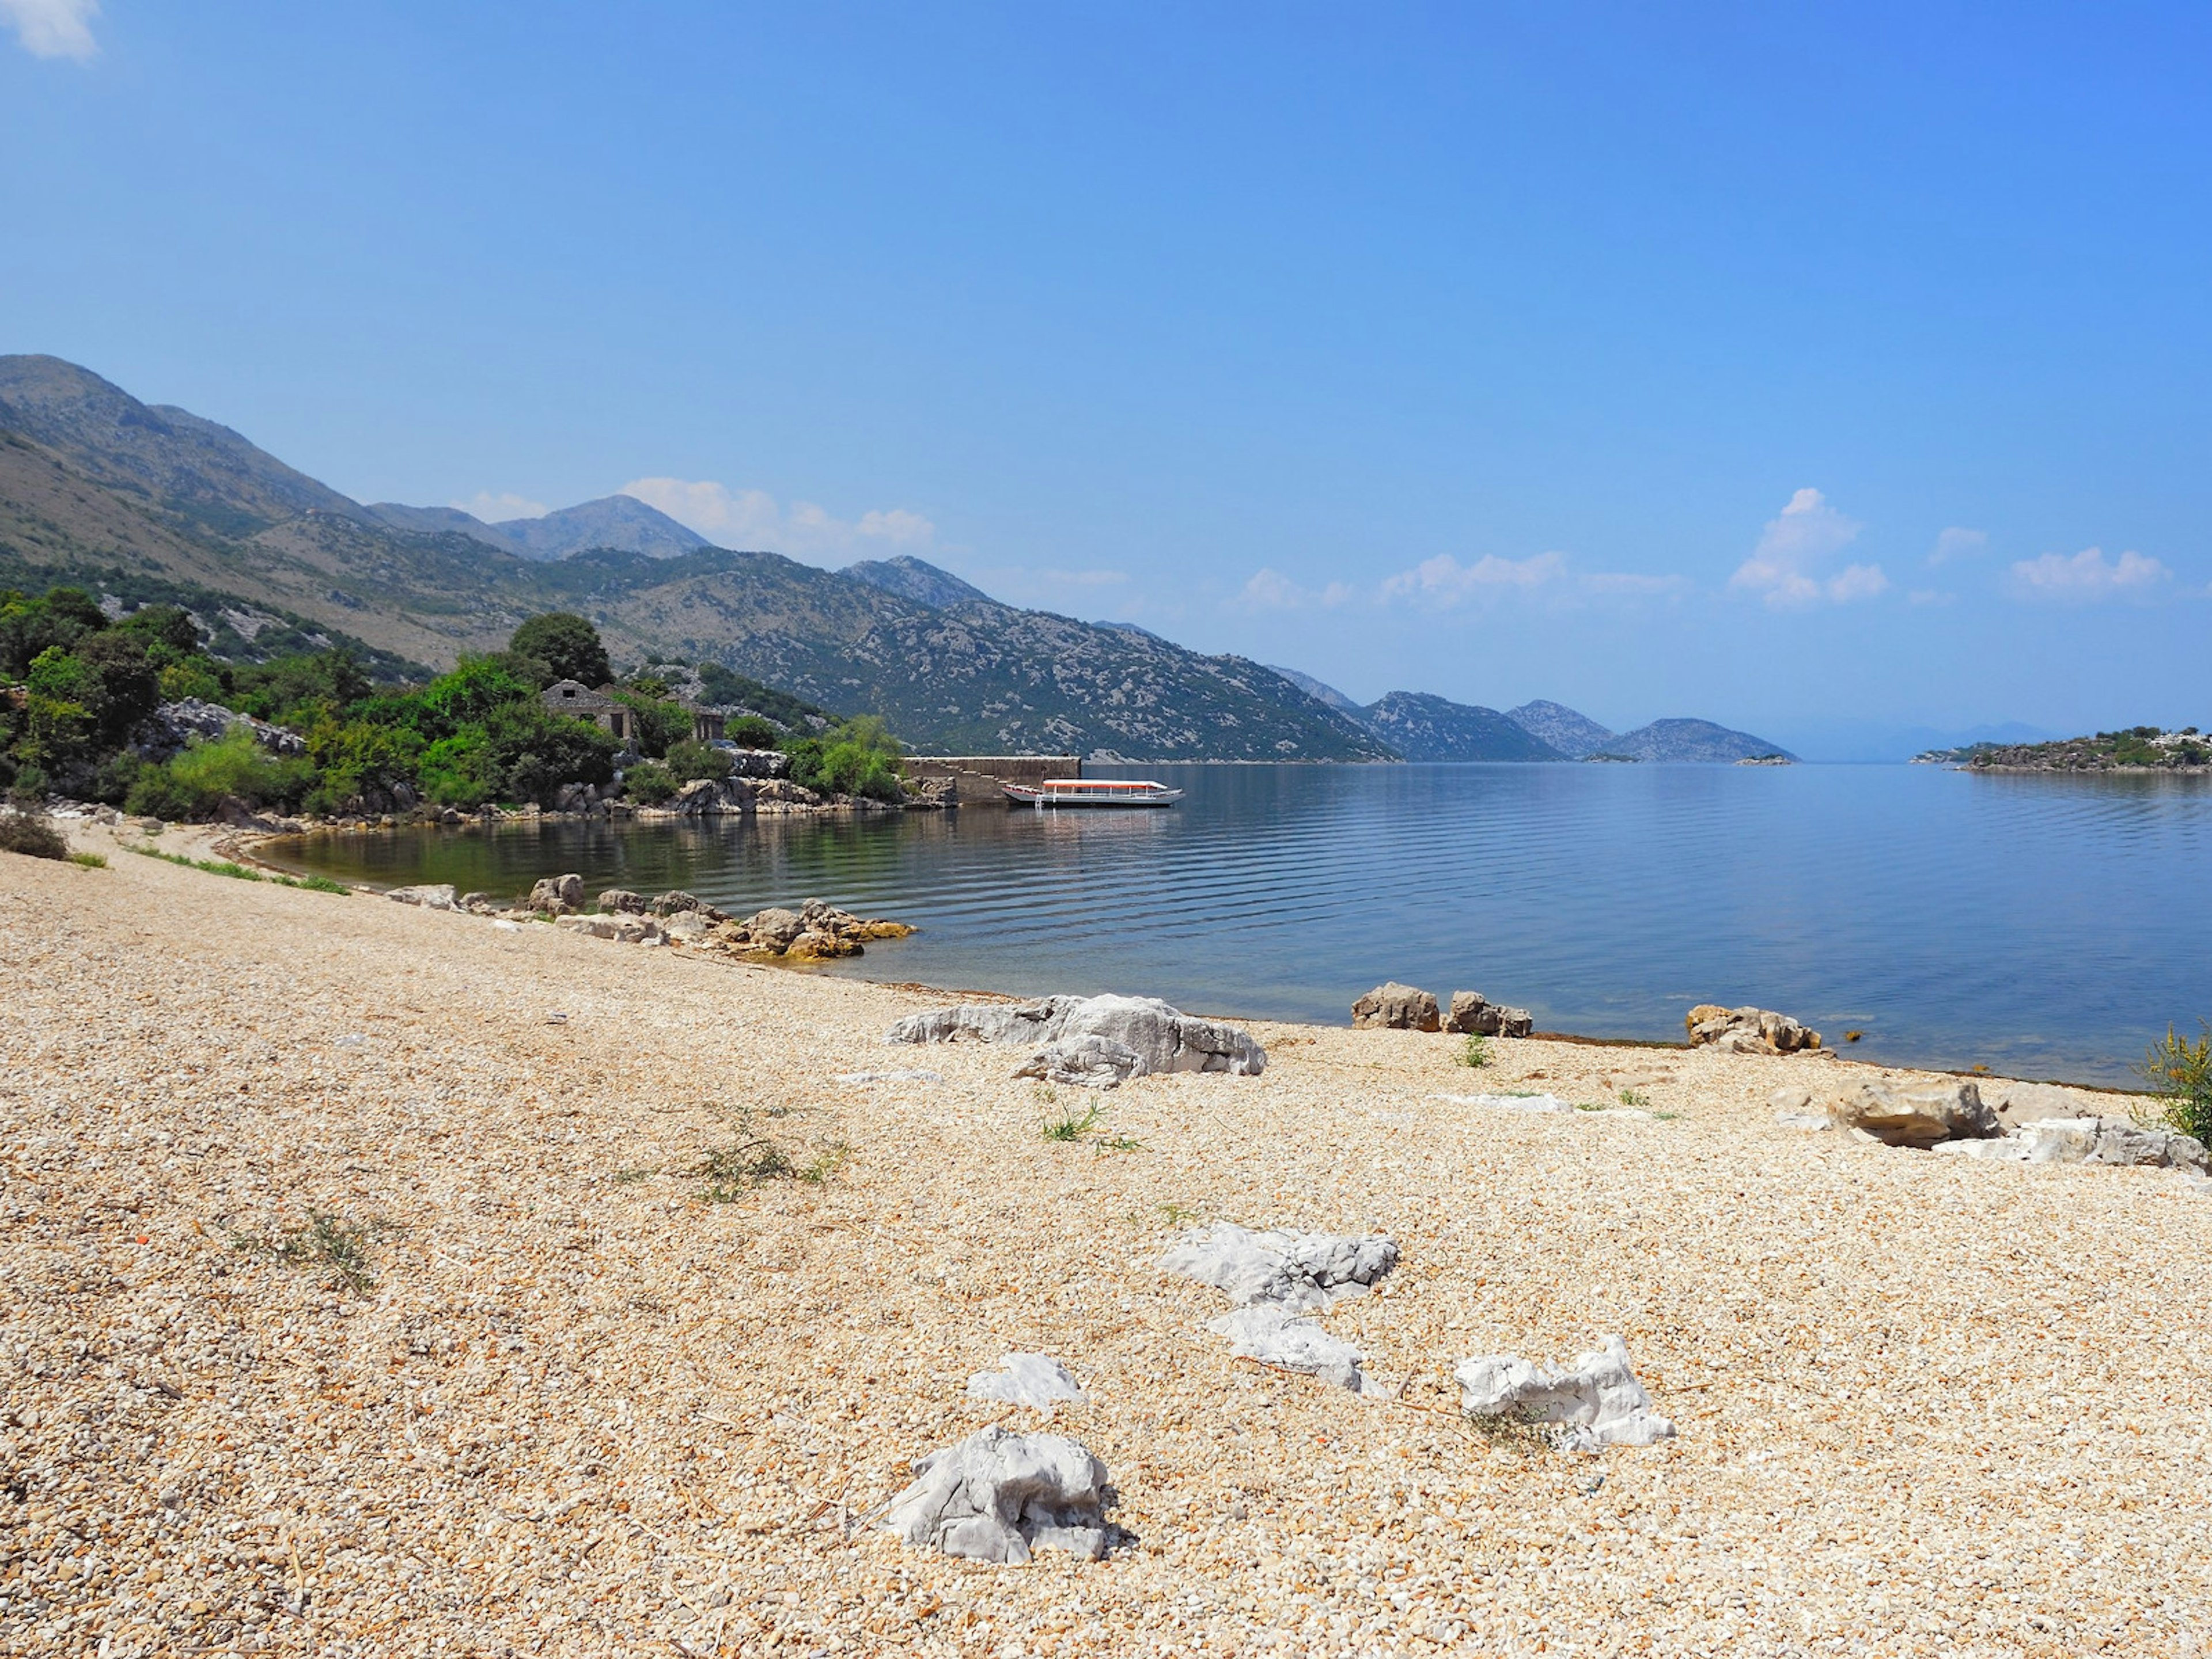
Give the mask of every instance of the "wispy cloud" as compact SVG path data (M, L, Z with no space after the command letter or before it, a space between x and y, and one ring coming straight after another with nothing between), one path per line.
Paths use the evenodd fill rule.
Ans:
M1464 566L1449 555L1439 555L1383 580L1380 592L1384 599L1413 599L1437 607L1452 607L1470 599L1516 592L1523 592L1559 581L1567 574L1565 554L1549 550L1522 560L1507 560L1491 554Z
M547 505L514 494L481 491L470 499L452 501L447 505L489 523L517 519L542 517L550 510Z
M1929 556L1930 565L1941 565L1957 559L1975 556L1985 551L1989 539L1987 532L1975 529L1953 526L1946 528L1940 532Z
M1259 611L1333 608L1349 604L1357 597L1356 590L1346 583L1333 580L1320 589L1309 588L1271 568L1264 568L1250 577L1237 595L1237 603L1245 609Z
M99 47L91 30L92 21L100 14L99 0L0 0L0 21L13 28L22 47L34 56L46 58L64 58L84 62L96 55Z
M2014 592L2025 598L2065 603L2096 603L2114 598L2147 598L2167 581L2172 573L2159 559L2124 550L2116 560L2108 560L2100 549L2094 546L2069 557L2055 553L2012 564L2009 574Z
M718 482L647 477L624 484L618 492L641 500L722 546L771 550L798 557L863 556L894 551L916 551L934 543L936 528L927 516L907 508L871 509L853 520L840 520L818 504L798 500L783 506L768 490L731 488Z
M1753 553L1732 575L1729 586L1759 595L1771 608L1803 608L1825 602L1842 604L1874 598L1889 588L1889 581L1879 564L1854 564L1828 574L1826 567L1857 538L1863 526L1832 506L1817 489L1797 489L1778 515L1767 523Z
M1543 595L1548 601L1571 603L1580 599L1637 599L1674 596L1691 586L1683 576L1618 572L1575 572L1565 553L1548 550L1518 561L1489 555L1464 564L1449 555L1439 555L1364 588L1335 580L1319 588L1308 587L1270 567L1255 573L1241 589L1237 602L1247 610L1333 609L1355 605L1407 605L1441 611L1514 596Z

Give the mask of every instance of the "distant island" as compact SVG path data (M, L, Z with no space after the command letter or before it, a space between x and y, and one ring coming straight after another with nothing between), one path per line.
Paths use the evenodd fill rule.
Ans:
M2174 732L2147 725L2081 737L2027 744L1976 744L1958 748L1929 750L1915 757L1915 764L1947 764L1978 771L2087 772L2180 772L2212 770L2212 740L2192 725Z

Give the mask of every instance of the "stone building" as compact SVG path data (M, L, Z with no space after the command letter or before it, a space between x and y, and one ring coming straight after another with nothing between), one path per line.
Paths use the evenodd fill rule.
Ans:
M547 687L542 694L543 704L551 712L592 721L626 744L635 744L636 732L635 712L617 701L571 679L562 679Z

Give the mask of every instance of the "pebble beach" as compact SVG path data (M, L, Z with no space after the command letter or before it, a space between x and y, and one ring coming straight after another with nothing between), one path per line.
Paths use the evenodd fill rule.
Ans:
M2189 1655L2212 1639L2212 1370L2202 1332L2212 1200L2167 1170L1991 1164L1778 1127L1769 1097L1842 1059L1500 1039L1479 1072L1452 1036L1252 1023L1264 1074L1145 1076L1103 1096L1013 1078L1018 1052L972 1044L886 1049L886 1027L953 997L216 875L132 854L129 827L76 833L107 868L0 859L0 1654L492 1654ZM1079 1439L1109 1471L1121 1540L1105 1559L994 1566L915 1551L873 1522L920 1457L993 1423ZM1206 1328L1221 1298L1157 1264L1185 1229L1218 1221L1393 1237L1401 1265L1325 1322L1364 1352L1372 1398L1233 1358ZM1618 1333L1675 1439L1575 1455L1469 1424L1449 1375L1470 1354L1565 1361ZM965 1395L966 1379L1014 1351L1050 1353L1087 1392L1050 1416ZM1515 1090L1607 1109L1519 1114L1448 1097ZM792 1173L733 1182L732 1157L765 1147ZM1043 1127L1096 1104L1098 1119L1066 1140ZM207 857L206 836L173 829L157 844Z

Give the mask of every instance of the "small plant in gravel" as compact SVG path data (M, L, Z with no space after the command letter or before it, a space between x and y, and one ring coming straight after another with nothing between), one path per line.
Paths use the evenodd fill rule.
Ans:
M1650 1097L1642 1091L1631 1088L1625 1088L1620 1091L1619 1099L1622 1106L1635 1109L1644 1109L1650 1105Z
M65 859L70 854L66 841L43 812L0 812L0 851L57 860Z
M95 853L80 851L69 853L67 861L80 867L88 869L106 869L109 867L105 855Z
M640 1167L618 1170L611 1178L617 1185L629 1185L643 1182L659 1172L655 1169Z
M2155 1119L2165 1127L2212 1145L2212 1022L2199 1022L2203 1034L2194 1042L2181 1038L2171 1025L2164 1039L2152 1044L2138 1071L2160 1100Z
M292 1267L332 1269L351 1289L365 1291L374 1283L368 1270L369 1246L385 1229L380 1224L352 1222L334 1215L310 1209L304 1224L261 1235L233 1235L235 1249Z
M1043 1139L1049 1142L1069 1143L1083 1139L1097 1128L1103 1115L1096 1103L1091 1103L1079 1114L1071 1106L1057 1106L1045 1119L1042 1131Z
M690 1172L707 1180L700 1195L712 1204L736 1203L755 1188L772 1182L795 1181L817 1187L824 1185L852 1158L852 1148L840 1139L819 1144L811 1157L802 1161L771 1136L750 1133L751 1109L741 1107L736 1114L738 1139L713 1151ZM787 1109L769 1111L768 1116L787 1115Z
M1516 1406L1502 1412L1492 1413L1464 1413L1463 1419L1470 1432L1495 1448L1527 1454L1553 1449L1556 1444L1556 1428L1533 1414L1526 1406Z
M1480 1033L1470 1032L1466 1035L1464 1049L1459 1058L1459 1064L1473 1068L1482 1068L1488 1065L1492 1059L1486 1037Z
M1094 1152L1102 1153L1110 1152L1127 1152L1143 1150L1143 1143L1131 1137L1118 1135L1099 1138L1092 1142Z
M1168 1224L1174 1226L1183 1226L1198 1219L1200 1213L1197 1210L1171 1200L1158 1206Z

